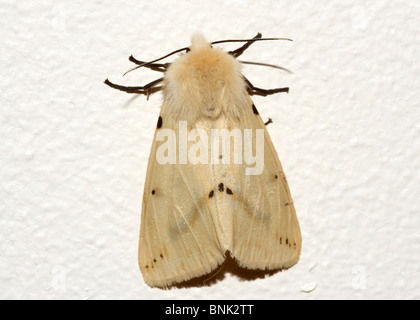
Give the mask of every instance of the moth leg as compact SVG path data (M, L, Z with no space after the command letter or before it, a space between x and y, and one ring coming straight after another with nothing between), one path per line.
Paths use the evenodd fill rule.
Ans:
M144 86L123 86L115 84L111 82L107 79L103 82L112 88L129 93L144 94L148 96L152 93L158 91L163 87L156 87L156 85L163 81L163 77L153 81L149 83Z
M273 122L271 118L269 118L267 119L269 120L264 123L265 125L266 126L271 123L273 123Z
M138 65L142 65L144 66L142 67L146 67L156 71L165 72L168 67L169 67L170 63L160 64L162 63L152 63L145 65L143 65L147 61L142 61L138 60L131 55L128 60Z
M232 55L236 58L240 56L251 44L255 42L256 41L251 40L247 42L244 45L237 49L232 51L227 52ZM258 39L262 37L262 35L263 34L259 33L252 39Z
M247 85L247 89L249 94L252 95L257 94L255 95L260 95L265 96L277 93L284 92L288 93L289 92L289 88L288 87L280 88L268 89L264 89L256 87L245 77L244 78L244 79Z

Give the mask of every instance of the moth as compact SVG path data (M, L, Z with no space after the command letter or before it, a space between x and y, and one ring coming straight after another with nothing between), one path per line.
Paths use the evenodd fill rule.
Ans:
M144 280L149 286L164 288L211 272L224 262L227 252L244 268L268 270L288 268L297 263L300 255L302 239L295 209L283 169L264 122L250 96L255 94L265 96L282 92L288 92L289 88L264 89L256 87L240 72L242 63L237 59L252 43L263 40L279 40L283 38L263 38L259 32L254 38L242 40L224 40L209 42L200 34L192 37L191 45L149 62L140 61L131 56L129 60L138 65L134 69L145 67L163 73L163 77L143 86L123 86L115 84L106 79L105 83L111 87L129 93L149 95L163 90L163 102L157 123L147 170L142 207L139 247L139 264ZM212 46L223 42L245 42L242 46L232 51L226 51ZM180 56L171 63L157 62L181 51Z

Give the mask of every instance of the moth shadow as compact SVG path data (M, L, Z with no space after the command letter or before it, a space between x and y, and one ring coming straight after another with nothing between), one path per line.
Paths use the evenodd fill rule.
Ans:
M237 277L242 281L251 281L271 276L283 270L282 269L268 270L253 270L244 268L239 266L236 260L230 256L229 251L226 254L226 259L223 264L213 271L203 276L198 277L178 284L173 285L172 287L177 288L207 287L213 285L218 282L223 280L227 274L231 274Z

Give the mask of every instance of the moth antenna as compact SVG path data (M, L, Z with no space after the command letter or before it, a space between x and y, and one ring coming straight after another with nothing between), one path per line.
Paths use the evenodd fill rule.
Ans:
M246 42L253 41L251 42L258 41L265 41L280 40L293 41L292 39L286 38L255 38L251 39L234 39L222 40L211 42L211 44L216 44L230 42ZM164 56L154 60L146 62L135 67L129 70L122 75L124 76L128 73L135 70L166 58L176 53L183 51L187 51L190 49L187 47L183 47L185 48L178 49Z
M257 62L247 61L237 60L240 62L244 64L255 65L270 67L282 70L287 72L288 73L292 74L294 73L290 70L286 68L279 66L271 64Z
M238 42L261 41L265 41L280 40L293 41L292 39L288 38L255 38L251 39L234 39L222 40L211 42L211 44L215 44L231 42Z
M156 71L165 72L168 67L169 67L170 63L151 63L144 67L150 68L152 70ZM137 65L141 65L145 63L145 61L142 61L138 60L131 55L129 58L129 60Z
M135 67L129 70L122 75L124 76L128 73L144 66L146 66L155 62L159 61L168 57L176 53L189 49L188 47L184 47L184 48L179 49L172 52L160 58L150 61L146 62Z

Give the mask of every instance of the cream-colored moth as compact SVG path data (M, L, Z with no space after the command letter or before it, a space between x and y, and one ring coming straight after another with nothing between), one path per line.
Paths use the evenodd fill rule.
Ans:
M145 67L164 73L163 77L144 86L128 87L113 84L108 79L104 82L114 88L127 92L148 95L162 89L164 98L151 150L148 166L143 198L139 247L139 265L145 281L150 287L167 287L211 272L224 262L227 251L243 268L270 270L287 268L297 263L301 249L301 234L294 206L286 179L277 154L264 123L249 95L258 94L264 96L280 92L288 92L288 88L271 89L267 90L255 87L241 74L241 62L236 59L254 42L262 40L280 40L280 38L263 38L258 34L251 40L225 40L208 43L201 34L194 36L190 47L183 48L161 58L148 62L139 61L131 56L130 60L138 65L135 69ZM227 52L211 45L220 43L245 41L243 47ZM186 52L171 63L155 63L177 52Z

